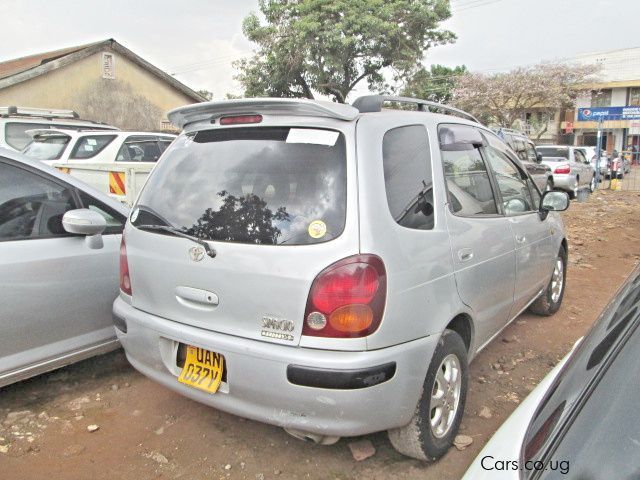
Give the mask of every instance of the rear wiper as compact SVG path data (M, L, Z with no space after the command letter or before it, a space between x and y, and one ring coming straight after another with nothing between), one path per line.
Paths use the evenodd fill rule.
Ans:
M216 253L215 249L210 246L206 241L202 239L188 234L174 227L162 225L140 225L135 227L141 230L156 231L160 231L174 235L183 238L190 240L204 247L206 253L209 257L214 258L216 257Z

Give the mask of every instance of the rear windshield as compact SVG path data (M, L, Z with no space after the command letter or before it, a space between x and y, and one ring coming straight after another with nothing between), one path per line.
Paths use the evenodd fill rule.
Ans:
M54 137L49 137L38 139L36 139L26 146L22 153L29 157L41 160L55 160L60 159L61 156L69 142L70 138L69 136L58 136Z
M137 210L132 217L134 226L154 224L171 226L206 240L273 245L303 245L328 241L340 235L344 229L346 209L346 157L344 136L336 131L315 129L255 127L208 130L179 137L169 148L149 179L138 201Z
M560 157L565 159L569 159L569 152L568 148L564 147L536 147L537 152L541 154L543 158L544 157Z

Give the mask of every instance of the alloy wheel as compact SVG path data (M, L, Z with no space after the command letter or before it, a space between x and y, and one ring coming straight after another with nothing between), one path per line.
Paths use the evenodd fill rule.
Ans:
M461 366L458 357L454 354L449 354L442 361L437 371L431 395L430 406L430 419L431 431L436 438L442 438L448 433L455 420L458 411L461 393L462 381Z
M556 262L552 276L551 289L551 300L555 303L558 301L561 295L564 284L564 263L562 258L558 257Z

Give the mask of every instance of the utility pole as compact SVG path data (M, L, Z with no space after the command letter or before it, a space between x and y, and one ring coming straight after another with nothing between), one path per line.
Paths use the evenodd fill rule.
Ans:
M596 155L596 170L595 174L596 178L596 186L600 183L600 164L602 151L603 121L604 116L600 115L598 122L597 138Z

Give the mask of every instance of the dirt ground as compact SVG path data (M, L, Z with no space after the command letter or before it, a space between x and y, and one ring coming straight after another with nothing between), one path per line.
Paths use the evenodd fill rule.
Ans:
M567 288L563 306L555 316L543 318L524 313L475 359L470 369L470 387L461 433L472 437L474 442L463 451L453 448L439 462L429 465L402 457L393 450L384 433L361 437L372 442L376 450L375 456L360 462L355 462L347 445L355 439L344 439L332 446L317 446L291 438L281 429L232 416L186 399L146 379L130 367L121 351L95 358L0 390L0 478L13 479L179 479L390 479L458 479L492 434L532 389L586 331L640 258L640 193L598 191L581 203L574 202L564 216L568 229L570 256Z

